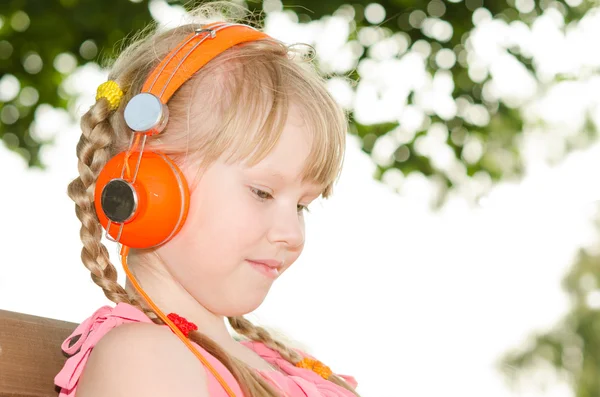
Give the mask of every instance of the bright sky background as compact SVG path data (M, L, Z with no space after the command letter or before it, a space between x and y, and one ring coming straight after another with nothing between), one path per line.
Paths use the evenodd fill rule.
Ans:
M571 393L558 383L545 393L527 387L515 393L506 386L496 367L498 356L523 342L534 330L546 330L566 312L569 304L559 285L578 248L597 242L597 233L591 222L600 193L595 171L600 169L600 144L567 156L558 166L549 167L543 159L560 151L561 137L576 127L585 109L599 122L598 78L589 74L572 83L550 84L541 96L527 74L492 48L511 38L542 58L546 77L560 72L578 74L581 69L600 63L599 55L581 55L592 46L579 41L598 38L598 13L590 11L590 18L566 36L559 32L560 23L552 13L532 28L486 21L484 12L474 40L473 60L481 70L473 73L492 73L495 82L489 93L528 104L528 117L551 120L547 131L528 131L523 147L529 165L524 181L496 185L477 207L454 195L439 213L431 212L428 205L432 192L424 178L413 176L402 179L403 195L372 179L373 161L360 151L357 140L350 138L344 172L333 198L314 208L307 221L307 248L296 264L276 285L264 304L251 318L285 333L339 372L356 376L363 396L570 397ZM0 308L78 322L108 302L80 261L79 224L65 186L77 175L75 149L80 131L59 111L40 112L38 134L56 137L56 145L46 148L42 157L49 168L44 172L28 170L21 159L0 145L0 180L4 189L0 201L2 274L0 278ZM420 117L418 108L403 113L400 103L377 103L368 96L384 86L373 79L354 98L345 94L343 84L333 87L341 101L354 101L364 118L385 119L389 117ZM67 87L83 95L76 105L79 114L91 105L96 87L106 76L91 65L80 69ZM311 41L285 14L272 12L266 31L288 42ZM316 32L331 31L330 41L316 45L317 50L331 55L336 48L343 53L344 41L335 37L345 24L334 18L328 25L310 27ZM419 73L417 55L401 57L403 71ZM437 90L437 112L453 112L452 107ZM434 80L422 73L422 92L436 91ZM408 80L382 75L396 89ZM555 63L550 46L562 48L561 62ZM383 61L370 65L376 69L393 67ZM478 39L489 44L477 53ZM154 12L170 18L164 8ZM513 67L510 77L503 74L507 67ZM112 255L117 248L107 243Z

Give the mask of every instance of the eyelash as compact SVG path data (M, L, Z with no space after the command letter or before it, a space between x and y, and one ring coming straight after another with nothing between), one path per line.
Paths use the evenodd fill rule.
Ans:
M262 201L263 201L274 198L273 197L270 193L256 188L251 187L250 189L257 198ZM297 208L297 212L299 213L306 212L310 212L309 208L306 206L299 204L298 204ZM261 197L261 194L263 194L267 196L268 197Z

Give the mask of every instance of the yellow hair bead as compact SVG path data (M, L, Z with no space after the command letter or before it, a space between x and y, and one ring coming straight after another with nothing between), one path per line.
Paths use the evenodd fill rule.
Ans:
M311 370L327 380L332 374L332 370L321 362L317 360L309 358L304 358L294 365L297 367L303 368Z
M110 80L103 83L98 87L96 97L97 102L100 98L104 98L108 101L110 110L116 110L119 106L121 99L123 96L123 92L115 81Z

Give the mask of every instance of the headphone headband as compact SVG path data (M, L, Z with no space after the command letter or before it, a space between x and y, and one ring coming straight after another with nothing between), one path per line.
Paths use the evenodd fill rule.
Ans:
M190 77L211 60L221 53L237 44L268 38L266 34L246 25L217 22L212 24L206 25L186 37L179 46L169 53L148 77L141 92L148 92L160 99L162 103L167 103L172 96ZM201 51L195 51L201 44ZM219 40L213 40L218 34Z
M202 67L224 51L240 43L265 39L269 36L247 25L216 22L199 28L189 35L156 66L146 80L140 93L133 97L128 103L124 112L125 121L134 132L141 133L145 135L154 135L160 133L166 125L168 116L167 103L174 93ZM217 33L219 37L216 41Z

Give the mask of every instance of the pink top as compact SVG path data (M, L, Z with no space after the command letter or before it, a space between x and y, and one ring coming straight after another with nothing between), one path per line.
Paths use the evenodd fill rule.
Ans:
M101 307L90 317L80 324L61 346L64 352L70 355L62 369L55 378L55 384L61 388L60 397L74 397L79 378L92 349L101 338L112 329L124 323L138 322L153 323L141 310L124 303L119 303L113 308L106 306ZM254 351L279 371L257 371L261 375L277 389L281 391L282 396L293 397L354 397L353 393L335 384L324 379L313 371L297 367L282 358L280 354L260 342L244 341L243 344ZM194 345L223 378L237 396L243 396L239 385L233 376L222 363L197 344ZM226 393L213 375L207 370L207 386L211 397L227 397ZM339 375L352 386L356 388L356 381L352 377ZM71 339L80 335L79 339L70 348Z

